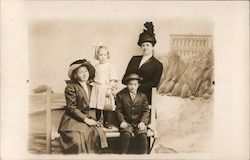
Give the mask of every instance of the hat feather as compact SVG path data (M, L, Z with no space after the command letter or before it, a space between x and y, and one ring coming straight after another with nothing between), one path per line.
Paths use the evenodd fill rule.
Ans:
M143 30L146 31L150 32L154 34L154 27L152 22L146 22L144 25L147 30Z
M140 47L141 45L141 44L145 42L149 42L152 43L153 47L155 45L156 41L154 31L154 26L152 22L148 22L144 23L144 25L146 29L143 29L143 34L142 32L139 36L139 39L137 43Z

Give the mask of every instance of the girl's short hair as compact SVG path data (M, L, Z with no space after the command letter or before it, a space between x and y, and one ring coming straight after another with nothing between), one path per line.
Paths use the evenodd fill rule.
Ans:
M97 47L96 48L94 57L97 61L98 59L98 55L101 49L105 49L107 52L107 56L109 60L111 57L107 46L99 46Z

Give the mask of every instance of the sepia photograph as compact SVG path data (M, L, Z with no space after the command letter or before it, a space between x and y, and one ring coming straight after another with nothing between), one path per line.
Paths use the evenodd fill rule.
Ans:
M95 112L96 121L100 121L107 139L122 138L120 130L123 122L136 125L127 131L133 135L144 118L144 125L149 129L148 137L153 139L151 146L142 146L151 150L144 149L143 153L150 152L162 153L199 152L209 151L209 144L212 132L213 96L214 81L213 76L213 65L212 22L203 21L193 22L191 26L187 23L181 25L174 21L169 20L141 23L135 20L125 21L108 20L99 22L59 21L30 23L29 29L30 59L30 109L30 151L37 153L44 153L47 146L47 152L56 151L60 152L59 140L61 132L59 126L64 128L66 132L72 131L71 127L78 124L66 125L61 118L63 113L77 114L67 117L65 121L71 118L78 121L82 126L76 132L85 132L84 122L90 108ZM87 75L82 74L83 78L73 75L83 65L87 70ZM165 48L156 51L157 40L166 42ZM137 101L123 96L129 93L139 94ZM83 142L79 139L79 144L75 142L68 142L76 149L72 152L76 152ZM183 34L182 25L188 26L185 32L190 34ZM46 135L51 137L50 142L45 143ZM158 131L159 139L155 139L154 131ZM130 84L130 80L137 80L136 84ZM56 57L66 57L55 62ZM90 107L85 112L83 106ZM84 148L86 151L78 150L82 152L87 152L89 148ZM49 122L42 120L49 117ZM125 143L118 146L129 146ZM85 84L81 85L84 77ZM128 152L125 148L121 152ZM86 84L86 89L81 88ZM107 42L99 42L100 39ZM121 99L117 97L121 93ZM133 111L137 106L138 110ZM196 30L202 28L200 32ZM135 146L140 145L135 142Z
M248 86L248 77L243 77L243 70L237 73L236 69L231 69L231 76L238 76L237 80L242 82L239 87L237 82L219 73L230 73L225 66L228 62L231 66L237 65L248 71L248 53L247 23L247 3L198 2L148 1L127 2L101 1L90 2L86 1L75 1L71 3L66 1L28 1L15 3L20 11L16 15L23 14L18 23L24 26L19 31L24 31L16 41L22 42L21 47L26 48L21 51L26 54L19 60L24 61L23 77L23 84L24 93L20 90L25 100L23 112L23 137L22 145L26 151L20 156L30 158L39 157L59 159L63 159L68 156L72 156L77 159L86 158L98 158L114 156L118 159L127 158L144 158L148 159L157 158L208 159L247 158L249 131L247 124L249 110L247 106L249 91L241 89ZM234 48L230 51L235 51L238 46L243 52L238 58L225 54L224 49L230 53L228 46ZM228 91L238 88L244 96L238 95L234 100ZM225 17L233 8L236 14L231 14L232 26L226 26L230 19ZM238 35L245 46L234 44ZM6 2L8 14L14 17L10 8L11 4ZM234 105L239 100L241 104L236 114ZM238 137L237 144L235 139L230 143L228 137ZM5 149L5 156L7 160L11 151ZM230 36L233 40L229 42L227 35L232 32ZM241 122L242 126L237 125L236 120ZM5 131L1 139L7 136ZM225 155L230 150L236 151ZM21 114L16 109L16 115ZM239 23L232 23L237 19ZM236 63L229 63L234 59ZM234 150L233 143L238 150ZM15 158L16 154L9 157ZM244 15L242 19L238 17ZM232 130L236 132L226 132Z

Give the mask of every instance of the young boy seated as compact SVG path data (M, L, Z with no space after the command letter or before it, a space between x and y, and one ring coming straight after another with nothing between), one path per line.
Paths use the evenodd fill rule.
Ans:
M149 113L150 113L148 101L145 94L142 93L137 91L138 88L142 79L142 78L138 76L139 75L133 73L133 74L128 75L125 79L125 80L127 87L119 92L116 96L116 101L117 105L116 110L117 117L120 124L121 139L120 140L121 143L120 147L121 147L120 153L124 154L128 152L129 142L133 132L134 133L136 140L136 149L138 154L143 154L147 153L148 144L147 143L147 125L149 122Z

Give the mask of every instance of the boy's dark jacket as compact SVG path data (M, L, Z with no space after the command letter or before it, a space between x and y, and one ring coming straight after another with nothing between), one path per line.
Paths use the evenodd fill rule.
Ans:
M116 98L116 111L118 120L120 123L124 121L131 124L137 124L141 122L143 122L146 124L150 123L149 122L149 117L150 113L149 106L146 95L138 91L134 100L131 99L129 92L127 88L126 88L117 93Z

